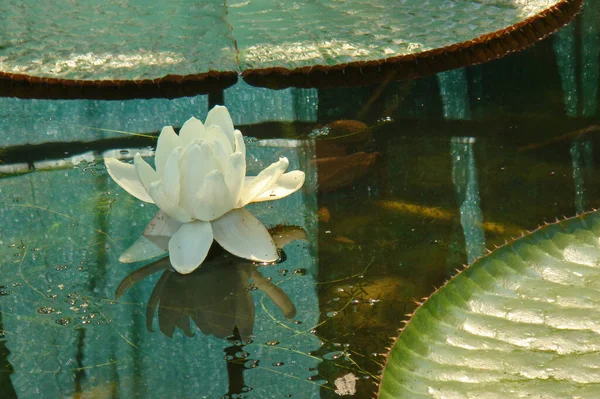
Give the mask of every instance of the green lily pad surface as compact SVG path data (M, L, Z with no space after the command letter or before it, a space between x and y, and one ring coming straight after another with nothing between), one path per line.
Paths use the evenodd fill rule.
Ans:
M600 213L593 212L541 228L529 235L510 243L479 259L432 295L414 314L389 353L379 392L380 398L597 398L600 391L600 244Z
M159 78L169 74L188 75L203 73L210 70L225 71L236 69L234 44L228 24L225 20L226 10L222 1L201 2L186 0L151 2L141 0L125 1L107 1L91 0L65 1L55 0L47 2L41 7L39 1L23 0L2 2L1 8L3 29L5 33L0 44L0 71L40 77L74 80L138 80Z
M507 28L550 8L559 1L475 1L471 0L451 1L427 1L417 0L399 1L379 0L366 2L361 0L303 2L288 4L274 1L260 2L237 1L230 4L229 20L232 24L240 53L241 70L273 67L294 68L318 65L330 66L356 61L370 61L418 53L468 41L480 36Z
M147 85L159 83L181 83L186 76L189 81L213 80L225 72L229 77L216 84L231 85L236 73L252 70L284 75L299 68L319 66L327 68L346 65L355 62L371 62L415 55L436 49L448 49L458 43L467 48L472 40L494 34L483 41L496 40L498 36L518 34L501 44L497 43L456 62L464 65L500 56L538 40L568 22L580 6L581 0L479 1L406 0L289 2L269 1L207 1L175 0L162 2L81 0L68 2L53 0L40 7L39 2L31 0L7 0L0 5L0 22L5 33L0 44L0 78L30 83L83 85L92 82L106 86L133 81ZM521 31L524 26L529 26L532 30ZM448 64L445 69L460 66ZM248 81L257 84L256 77Z

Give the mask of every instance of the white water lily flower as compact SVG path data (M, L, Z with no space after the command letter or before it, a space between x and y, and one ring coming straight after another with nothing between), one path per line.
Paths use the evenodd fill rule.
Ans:
M255 176L246 176L246 150L242 134L239 130L235 130L228 110L222 106L216 106L208 114L205 124L193 117L183 124L178 136L171 126L163 128L158 139L154 169L137 153L133 165L124 163L114 158L106 158L105 162L109 174L122 188L140 200L156 204L160 209L138 240L118 259L123 262L133 262L151 258L168 250L173 267L182 274L190 273L202 264L214 239L225 249L234 255L255 261L272 262L278 259L277 250L265 226L243 207L250 203L279 199L295 192L303 185L305 178L304 171L295 171L284 173L290 163L284 156Z

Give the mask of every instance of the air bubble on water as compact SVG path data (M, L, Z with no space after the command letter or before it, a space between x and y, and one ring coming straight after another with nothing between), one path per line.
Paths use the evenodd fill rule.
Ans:
M71 323L71 319L69 318L61 318L56 320L56 323L65 327L66 327Z
M285 364L282 362L276 362L272 364L273 366L278 367L282 366Z
M335 360L343 356L344 352L342 351L336 351L325 354L323 357L323 359L328 360Z
M37 311L38 313L43 314L51 314L56 312L56 309L51 307L43 306L37 309Z
M276 340L270 340L272 341L267 341L265 344L268 346L275 346L279 344L280 342Z
M387 117L383 117L377 120L377 123L390 123L394 121L394 119L392 117L388 116Z
M330 128L326 126L321 128L312 130L309 134L308 136L311 138L316 138L329 135L330 131Z

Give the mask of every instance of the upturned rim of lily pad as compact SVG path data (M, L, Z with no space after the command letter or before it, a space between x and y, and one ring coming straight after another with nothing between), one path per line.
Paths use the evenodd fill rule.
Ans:
M248 69L244 71L210 71L191 75L168 75L154 79L136 80L79 80L42 77L0 71L0 97L59 99L106 99L173 98L212 93L234 85L240 76L247 83L253 86L277 89L292 87L303 88L323 88L360 86L390 81L412 79L454 69L482 63L499 58L532 45L569 23L582 8L584 0L561 0L543 11L506 28L479 36L471 40L417 53L400 55L371 61L357 61L332 65L317 65L294 68L277 67Z
M287 87L310 88L325 88L351 86L359 86L391 81L412 79L437 73L487 62L526 48L540 41L569 23L581 10L584 0L563 0L541 12L503 29L479 36L471 40L417 53L401 55L373 61L359 61L329 66L319 65L292 69L282 68L250 69L243 72L242 77L250 85L275 89L282 89Z

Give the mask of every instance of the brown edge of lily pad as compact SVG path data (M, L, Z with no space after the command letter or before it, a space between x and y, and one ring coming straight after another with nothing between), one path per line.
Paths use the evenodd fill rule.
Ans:
M29 75L0 72L0 97L9 97L47 99L93 99L116 100L139 98L174 98L204 94L224 89L236 83L238 79L238 73L233 71L220 72L216 71L210 71L206 73L194 75L168 75L162 78L142 80L72 80L30 76Z
M250 69L243 72L242 77L250 85L274 89L281 89L289 87L308 88L321 88L368 85L383 81L410 79L433 74L448 70L486 62L530 46L565 25L580 11L584 0L564 0L542 12L505 29L481 36L473 40L419 53L398 56L380 60L353 62L331 66L312 66L290 69L277 67L261 69ZM23 74L0 72L0 96L8 97L47 99L96 99L117 100L139 98L173 98L203 94L223 90L238 82L238 73L234 71L210 71L206 73L191 75L168 75L162 78L142 80L74 80L31 76Z
M472 40L424 52L387 58L382 60L353 62L331 66L313 66L290 69L276 67L265 69L248 69L242 73L243 79L250 85L275 89L282 89L287 87L310 88L321 88L366 85L384 81L411 79L453 69L482 63L499 58L532 45L570 22L581 9L584 0L564 0L555 5L510 27L478 37Z

